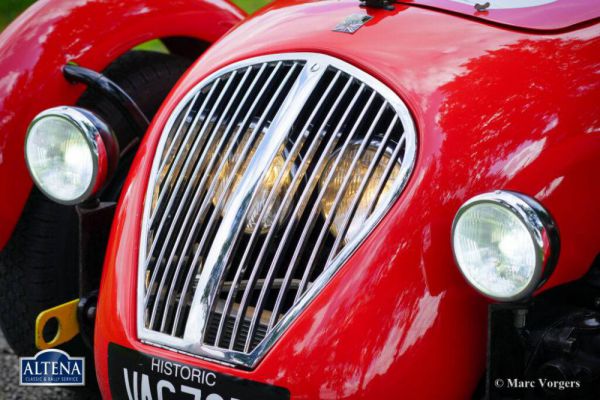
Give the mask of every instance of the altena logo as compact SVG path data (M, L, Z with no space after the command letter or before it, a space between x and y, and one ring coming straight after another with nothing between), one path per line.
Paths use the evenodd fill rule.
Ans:
M61 350L50 349L38 352L34 357L24 357L20 358L20 385L29 386L85 386L85 362L84 357L71 357L65 352Z

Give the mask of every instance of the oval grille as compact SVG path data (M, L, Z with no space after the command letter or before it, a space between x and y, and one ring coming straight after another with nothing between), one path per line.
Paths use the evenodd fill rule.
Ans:
M313 54L282 54L250 60L227 67L201 82L179 105L165 128L155 158L146 199L138 282L138 335L144 341L252 368L269 347L347 259L401 193L415 161L416 132L406 107L392 91L364 72L334 58Z

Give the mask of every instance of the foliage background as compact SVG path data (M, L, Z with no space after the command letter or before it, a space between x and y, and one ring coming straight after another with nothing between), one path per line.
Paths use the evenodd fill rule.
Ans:
M27 7L35 1L29 0L0 0L0 31L7 25Z
M0 0L0 31L30 5L36 1L34 0ZM233 2L250 14L269 2L269 0L233 0Z

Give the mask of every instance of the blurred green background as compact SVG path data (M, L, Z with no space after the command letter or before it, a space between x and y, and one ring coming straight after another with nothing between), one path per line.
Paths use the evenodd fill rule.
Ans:
M17 16L34 1L30 0L0 0L0 30L4 29L5 26Z
M36 1L34 0L0 0L0 31L30 5ZM270 2L270 0L234 0L232 1L247 12L251 13L257 10L266 4ZM150 43L149 47L157 46L157 43ZM168 1L170 0L163 0Z

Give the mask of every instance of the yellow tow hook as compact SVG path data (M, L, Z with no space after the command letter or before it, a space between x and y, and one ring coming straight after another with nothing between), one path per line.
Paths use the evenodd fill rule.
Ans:
M35 334L35 342L37 349L42 350L52 348L67 342L72 339L81 331L77 317L77 309L79 302L79 298L60 305L43 311L36 317ZM52 340L48 341L45 340L43 333L47 323L54 319L57 323L56 334Z

